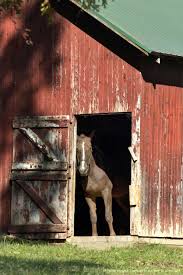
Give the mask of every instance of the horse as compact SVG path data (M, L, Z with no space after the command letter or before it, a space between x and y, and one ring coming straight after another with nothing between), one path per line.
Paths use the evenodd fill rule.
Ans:
M122 199L128 192L128 186L120 184L118 180L111 181L109 177L104 170L97 165L93 156L92 149L92 136L87 136L83 134L77 137L76 155L77 159L77 169L80 175L82 185L84 192L86 202L89 208L90 218L91 223L92 227L92 236L98 236L97 229L96 199L98 197L102 197L104 201L105 211L105 218L109 228L110 236L116 236L113 226L112 203L112 197L115 197L117 202L126 214L128 210L127 207L123 205Z

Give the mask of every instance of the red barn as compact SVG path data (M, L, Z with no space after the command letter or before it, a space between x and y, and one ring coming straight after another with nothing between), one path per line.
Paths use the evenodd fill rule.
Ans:
M84 201L82 191L76 183L76 134L83 132L87 134L95 130L95 144L100 150L107 167L118 176L126 179L125 184L129 185L129 214L127 218L114 202L113 208L114 224L118 235L122 234L143 237L183 238L183 85L182 12L183 5L178 0L173 3L161 1L149 3L142 1L116 0L108 3L106 7L94 7L85 11L72 1L52 1L52 5L58 12L51 23L47 25L47 18L39 16L39 5L34 2L25 7L22 17L1 15L0 80L0 126L0 231L35 238L65 239L77 235L90 236L90 227L88 210ZM102 204L99 200L99 230L101 235L108 234L103 219ZM25 39L25 29L30 29L30 35Z

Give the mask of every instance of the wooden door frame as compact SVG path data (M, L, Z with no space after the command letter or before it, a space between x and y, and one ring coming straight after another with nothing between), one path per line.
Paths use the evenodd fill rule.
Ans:
M74 221L75 209L75 197L76 177L76 150L77 130L77 120L75 115L72 116L71 121L69 132L69 142L70 146L69 151L69 171L70 175L68 181L68 193L67 191L68 197L68 206L67 204L68 209L67 214L68 212L67 223L67 229L68 229L67 233L68 235L66 236L70 237L74 236L74 225L75 219Z
M122 115L125 113L131 113L131 122L132 126L131 133L131 146L133 150L135 147L135 154L137 158L137 162L131 159L131 184L129 187L129 198L131 206L130 207L130 235L135 236L139 235L141 226L141 214L140 210L141 196L141 176L140 153L140 125L139 116L135 115L131 112L114 112L110 113L106 113L84 114L80 114L83 115L91 116L100 115L104 115L108 116L113 115ZM70 152L70 162L71 172L68 187L68 237L74 237L74 229L75 217L74 219L75 211L75 201L76 179L76 151L77 129L77 114L73 116L72 121L73 125L71 137L70 144L71 145ZM134 135L133 128L136 130Z
M140 208L141 204L141 174L140 153L140 115L138 110L135 114L131 112L131 121L132 125L131 134L131 146L132 150L135 150L136 161L132 157L131 160L131 183L129 187L129 191L130 213L130 235L134 236L138 236L140 234L141 230L141 212Z

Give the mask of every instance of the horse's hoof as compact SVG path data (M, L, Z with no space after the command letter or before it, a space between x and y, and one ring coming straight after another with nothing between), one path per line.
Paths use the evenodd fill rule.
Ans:
M109 235L111 236L116 236L116 233L114 232Z

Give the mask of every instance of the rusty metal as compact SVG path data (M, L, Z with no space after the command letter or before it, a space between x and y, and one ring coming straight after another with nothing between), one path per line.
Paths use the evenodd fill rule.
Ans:
M110 50L105 47L106 41L99 43L94 39L62 17L56 17L51 27L45 27L45 23L36 16L36 21L32 20L30 26L34 40L34 47L28 47L22 40L17 26L24 26L30 22L20 22L18 18L13 23L9 17L2 19L0 28L2 32L0 54L1 89L0 98L0 121L1 125L0 144L0 229L6 231L10 218L10 187L9 183L12 160L12 149L13 145L12 132L12 123L14 116L49 115L70 115L121 112L132 112L132 146L138 161L132 164L132 186L140 191L140 195L135 201L135 206L131 211L131 232L135 235L157 237L183 237L183 108L182 73L178 63L146 64L143 57L136 55L130 55L130 49L122 47L120 53L114 54L122 41L118 44L112 46ZM26 165L38 165L42 159L41 153L32 161L31 144L26 144L21 137L14 138L18 148L28 146L29 154ZM68 153L67 140L69 136L67 131L63 131L62 138L55 146L54 153L57 147L66 148L60 160L68 163ZM24 204L24 220L33 223L29 218L30 205L25 200L21 202L20 197L15 196L13 206L16 210L17 203ZM47 184L42 188L51 194L47 199L54 206L54 198L58 206L60 202L60 197L53 198L54 192L59 193L59 185L56 185L54 190ZM14 157L17 163L25 163L26 157L16 150ZM56 135L56 129L48 134L46 142L50 143ZM28 16L33 11L37 12L37 8L33 6L27 13ZM44 137L46 131L40 130L40 138ZM37 191L41 194L38 185L34 184ZM66 201L61 207L66 208ZM19 218L20 212L14 218ZM65 197L64 191L60 196ZM40 219L45 220L40 214Z

